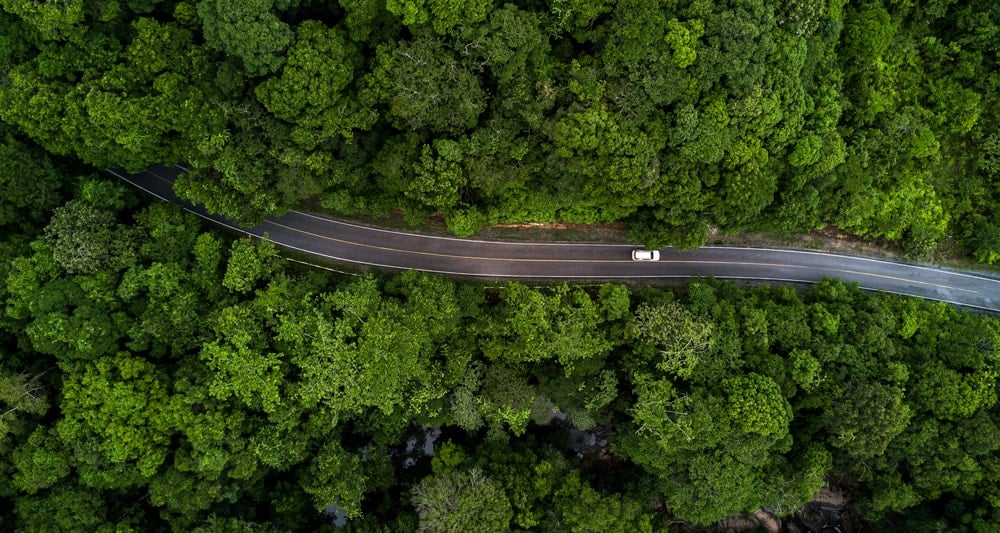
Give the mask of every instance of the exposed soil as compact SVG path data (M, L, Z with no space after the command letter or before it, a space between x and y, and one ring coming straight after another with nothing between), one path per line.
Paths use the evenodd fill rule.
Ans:
M749 232L725 234L710 226L707 245L800 249L900 261L907 260L900 245L885 240L863 238L833 226L808 232L792 234ZM535 242L628 243L626 223L592 224L560 223L512 223L494 225L478 232L471 238L489 240L507 240ZM437 236L454 236L448 230L443 215L435 215L420 222L409 221L401 211L396 210L383 217L335 217L344 220L350 220L358 223ZM949 236L942 242L934 256L920 262L956 269L974 271L987 275L1000 277L1000 265L990 267L972 260L968 251Z
M780 531L778 529L772 530L761 524L754 515L746 514L748 515L738 515L730 517L715 525L707 528L682 528L682 531L717 533L740 533L752 531L760 531L764 530L772 532Z
M780 519L772 514L762 509L759 509L750 515L758 522L758 524L770 533L778 533L782 527L782 523Z
M488 239L523 240L534 242L541 241L574 242L594 242L623 243L627 242L627 232L624 223L612 224L597 224L593 225L565 223L527 223L523 224L497 224L476 234L475 238Z
M878 257L889 259L903 259L903 253L900 248L886 241L864 239L834 227L830 226L820 230L814 230L804 234L794 234L788 235L757 233L740 233L718 237L712 241L721 244L757 243L762 246L786 246L796 248Z

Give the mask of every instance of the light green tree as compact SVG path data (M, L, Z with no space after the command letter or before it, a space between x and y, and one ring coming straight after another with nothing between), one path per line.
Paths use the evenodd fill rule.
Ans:
M248 237L244 237L233 242L231 246L225 274L222 281L223 286L232 291L243 293L251 292L260 281L268 279L277 269L279 259L277 247L269 241Z
M635 322L630 325L628 334L644 343L647 348L658 355L655 359L657 369L680 378L689 378L694 375L700 359L708 354L712 347L714 323L709 319L693 314L676 301L666 301L655 305L646 303L640 305L635 312Z
M404 24L411 27L416 27L426 24L432 26L435 32L442 35L447 33L453 27L459 25L471 25L485 20L488 14L493 7L493 0L473 0L469 1L455 0L386 0L385 6L388 11L402 18Z
M450 470L427 477L411 490L410 499L417 511L420 521L418 531L430 533L467 531L471 530L494 531L503 531L509 529L513 513L510 502L502 490L498 487L480 469L472 468L465 471L456 471Z
M95 488L127 487L141 484L153 476L167 458L173 423L171 412L167 408L169 396L162 372L149 362L127 353L121 353L81 365L80 371L69 375L63 384L60 408L63 417L56 425L56 431L65 444L74 451L74 458L83 483Z

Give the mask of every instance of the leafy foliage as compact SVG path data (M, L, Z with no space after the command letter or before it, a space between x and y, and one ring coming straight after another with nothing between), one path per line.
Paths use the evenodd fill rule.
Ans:
M248 73L255 75L269 74L279 69L285 61L283 53L293 41L292 30L271 11L275 3L271 0L234 1L230 0L204 0L198 3L198 14L203 23L203 30L206 41L209 45L241 60Z
M494 222L627 222L632 236L648 244L702 245L712 230L797 232L833 224L864 238L899 243L910 256L926 258L951 239L985 264L1000 262L1000 159L997 3L988 0L908 2L559 0L540 2L217 0L40 1L0 0L0 324L0 509L2 530L321 530L339 508L357 530L536 529L554 531L647 531L713 523L733 514L764 508L788 515L826 484L846 479L857 510L880 529L996 529L1000 519L997 390L1000 332L996 318L966 314L946 306L873 295L831 279L803 292L694 280L680 290L476 284L409 272L394 276L330 276L288 265L271 245L205 232L195 218L167 205L141 205L129 190L86 176L81 164L138 170L154 163L185 163L190 169L174 185L180 194L247 224L307 203L343 213L381 215L399 207L412 222L440 213L450 230L467 236ZM442 430L430 468L409 439L423 427ZM567 454L563 436L582 432L595 446Z
M6 74L0 89L0 117L54 154L75 156L91 164L139 169L153 163L182 162L192 169L175 186L183 196L246 224L316 200L335 212L380 215L399 208L415 223L439 213L450 230L465 237L494 222L627 222L632 236L648 245L700 246L707 241L707 230L801 232L833 225L863 238L900 244L910 257L927 258L952 239L981 262L997 262L1000 150L996 130L996 12L991 1L933 2L916 7L881 0L856 2L729 0L716 3L582 0L516 4L488 1L405 0L305 3L293 0L209 0L52 3L3 0L0 60ZM24 197L48 190L44 180L16 182L42 187Z
M81 201L72 201L55 210L45 233L55 261L61 268L70 273L86 273L91 274L104 270L118 270L128 265L135 255L133 237L128 229L116 223L113 213L99 209Z
M477 527L649 531L675 519L702 526L761 507L790 513L827 483L827 473L852 475L860 509L873 521L922 503L959 498L988 507L996 482L995 381L1000 353L1000 328L995 319L964 314L946 306L864 294L854 286L828 279L802 295L791 289L739 289L730 284L697 279L680 291L558 285L538 289L515 283L493 288L411 272L392 277L333 277L289 267L270 244L203 233L197 220L170 205L137 206L124 191L85 179L76 199L52 211L49 229L29 244L5 245L12 257L4 280L0 393L3 500L17 509L16 527L35 527L31 512L56 504L85 516L53 515L65 527L99 527L125 523L196 530L226 520L251 520L284 529L316 527L326 511L341 509L354 523L439 531ZM438 445L431 475L419 457L400 460L407 434L422 425L436 427L464 444ZM129 252L77 265L61 251L81 236L128 240ZM600 451L566 455L558 446L559 427L612 437ZM135 502L110 513L119 497Z

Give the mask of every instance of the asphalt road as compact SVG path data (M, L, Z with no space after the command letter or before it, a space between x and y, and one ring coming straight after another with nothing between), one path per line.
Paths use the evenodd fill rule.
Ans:
M493 241L427 236L348 223L296 211L277 218L270 218L251 228L240 227L174 195L171 184L182 168L155 166L140 174L130 174L117 170L108 170L123 180L166 201L178 203L191 212L237 231L269 239L280 246L333 260L393 269L414 269L437 273L480 277L581 279L600 280L712 276L716 278L813 283L830 276L858 283L862 288L918 297L1000 313L1000 280L969 273L881 260L807 251L710 246L684 251L662 248L659 262L635 262L629 257L634 246L623 244L579 244Z

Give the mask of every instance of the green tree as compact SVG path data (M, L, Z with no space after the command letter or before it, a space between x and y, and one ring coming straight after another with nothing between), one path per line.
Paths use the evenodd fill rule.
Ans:
M420 521L418 531L433 532L455 532L475 529L489 531L503 531L509 529L513 514L510 502L501 489L494 484L483 472L475 468L464 471L447 471L427 477L412 489L410 499L417 511Z
M1000 262L1000 225L985 221L981 221L974 231L974 235L971 239L975 247L973 253L976 259L987 264L992 264Z
M445 34L456 25L471 25L485 20L488 14L493 7L493 0L478 0L466 1L444 0L386 0L386 8L389 12L402 18L404 24L412 27L427 24L431 25L438 34Z
M126 227L117 223L114 214L108 211L98 209L78 200L74 200L55 210L49 224L45 229L45 236L57 264L68 273L81 273L90 274L105 270L120 270L130 265L135 258L135 233Z
M279 70L285 61L284 51L292 44L294 38L293 32L288 25L280 20L272 10L275 6L274 0L235 1L231 0L201 0L198 5L198 14L203 23L203 30L206 41L209 45L241 60L247 72L252 76L266 75Z
M704 33L704 26L701 20L693 20L682 23L675 19L667 21L666 27L667 31L664 37L665 42L669 45L672 51L671 61L677 68L685 68L694 64L697 58L696 44L698 40Z
M598 293L598 302L603 316L607 321L619 320L629 315L631 304L630 294L628 289L625 285L615 284L602 284Z
M74 0L58 5L46 2L10 0L4 0L0 5L3 9L20 17L38 31L40 35L47 39L63 39L70 35L83 31L82 23L85 18L85 7L98 7L96 6L86 6L85 0ZM111 14L115 13L112 8Z
M223 286L232 291L243 293L251 292L260 281L267 279L278 270L278 251L275 245L269 241L250 237L244 237L233 242L231 246L225 274L222 281Z
M556 489L552 510L559 518L552 519L554 527L559 527L567 531L580 532L602 531L607 532L651 532L650 515L644 513L640 503L626 495L616 494L606 495L599 492L581 480L578 473L574 471L568 474L562 485Z
M41 380L43 374L37 374L33 376L22 374L12 374L2 373L0 377L0 450L12 434L16 435L24 432L30 419L44 414L49 408L45 385Z
M642 130L617 117L601 102L588 105L573 105L565 116L553 124L551 137L555 156L559 159L552 162L564 168L571 179L575 178L581 181L585 206L567 206L564 210L567 216L583 222L593 222L597 220L622 218L634 212L635 207L645 203L650 195L655 195L659 176L659 164L658 153L666 143L666 135L662 124L652 121ZM592 88L572 80L570 87L582 101L589 98L588 90L603 92L603 85L599 83Z
M948 368L940 361L935 361L920 367L915 376L915 382L909 395L911 399L910 403L914 408L929 411L936 420L954 420L969 417L981 410L989 409L997 403L996 382L996 370L986 367L974 372L961 372Z
M865 62L873 62L885 53L891 44L895 33L897 29L888 12L878 2L870 2L862 6L860 10L856 11L852 9L847 11L844 32L844 45L843 56L854 61Z
M749 373L748 375L729 378L722 385L728 392L728 413L744 432L773 438L777 440L788 434L788 425L792 418L792 408L784 397L778 384L769 378L755 373Z
M903 400L903 392L899 388L874 382L863 382L844 386L823 416L826 428L830 433L831 444L850 456L861 458L869 458L883 454L890 441L906 429L912 415L912 411Z
M167 458L172 431L172 413L166 408L169 396L163 373L149 362L125 352L81 365L80 372L69 375L63 385L60 407L63 417L56 426L59 437L72 450L81 481L92 488L122 488L139 485L153 476Z
M586 27L601 15L611 10L613 2L606 0L556 0L550 6L551 15L555 18L556 29L570 31L574 29Z
M629 328L629 336L643 342L646 352L653 354L657 369L681 378L689 378L693 376L701 359L712 349L714 326L711 320L695 315L675 301L666 301L655 305L647 303L640 304L635 313L635 321Z
M36 496L19 498L16 505L16 512L19 519L18 526L31 530L43 530L54 527L65 530L98 530L99 527L109 525L106 521L107 503L94 491L71 484L63 484Z
M35 350L65 359L90 359L115 353L123 333L121 329L122 315L115 313L111 313L104 306L90 302L84 301L75 303L71 311L67 309L55 310L42 313L27 327L26 331ZM47 289L58 291L61 287L57 284Z
M801 390L808 392L817 386L822 381L821 366L820 362L809 352L801 349L795 349L789 355L787 361L789 368L789 372L793 380Z
M311 410L322 405L323 413L335 423L341 418L378 410L382 416L400 420L428 413L447 392L442 386L439 362L434 359L435 342L421 317L409 313L404 305L394 298L383 298L378 282L371 278L363 278L332 293L301 297L301 306L282 316L276 329L277 339L298 373L294 394L298 401ZM414 302L424 306L428 303L414 297ZM443 304L447 305L447 295L443 293Z
M363 42L376 43L397 36L400 25L399 20L386 10L386 2L382 0L339 0L340 5L346 13L344 21L352 40L359 43Z
M493 364L486 368L481 390L476 394L475 401L480 413L494 434L499 434L500 430L505 427L513 434L517 436L523 435L534 415L548 415L544 408L546 401L530 383L527 375L513 368L500 364Z
M312 497L313 505L316 510L322 510L334 504L343 509L349 518L358 518L361 514L360 504L366 490L367 480L364 465L358 455L345 451L337 441L329 441L315 455L300 482L306 492Z
M558 286L547 293L516 283L505 285L502 303L491 316L482 321L483 338L481 344L483 352L489 359L513 364L529 362L558 361L570 376L578 365L587 368L604 357L610 350L611 344L600 327L602 320L597 305L587 293L578 288L572 289L567 285Z
M461 147L458 143L445 139L436 139L432 145L424 145L419 163L414 166L414 175L404 193L427 206L440 210L450 211L460 206L461 190L468 183L461 165L463 158Z
M45 213L61 203L61 186L60 179L47 155L11 138L7 143L0 144L0 189L6 191L0 199L0 226L16 224L26 226L30 223L40 221Z
M31 494L36 494L41 490L51 487L71 473L72 458L68 448L52 431L42 428L37 428L31 435L24 444L16 449L12 455L13 464L17 470L13 480L18 490Z
M359 96L365 105L383 104L387 106L387 116L398 129L423 130L447 133L457 133L474 127L485 108L486 98L479 79L452 51L444 47L440 40L428 37L422 37L412 41L401 41L394 48L384 44L378 48L374 68L366 78L364 91Z
M270 351L264 338L264 326L248 306L240 305L223 309L220 313L215 326L218 336L216 341L205 344L201 351L201 356L213 373L209 392L221 401L234 396L250 407L272 413L282 405L281 390L284 379L283 361L281 355Z
M270 78L256 88L255 93L259 101L277 117L297 125L291 132L293 139L309 151L325 140L340 137L351 139L354 130L367 130L377 118L373 112L361 108L348 90L360 62L357 49L340 31L327 28L318 22L309 20L296 27L296 42L289 51L287 61L279 76Z
M676 516L697 525L707 526L735 513L752 511L761 505L762 499L761 487L764 482L763 472L753 466L736 460L728 455L699 455L692 458L687 480L668 493L667 500Z

